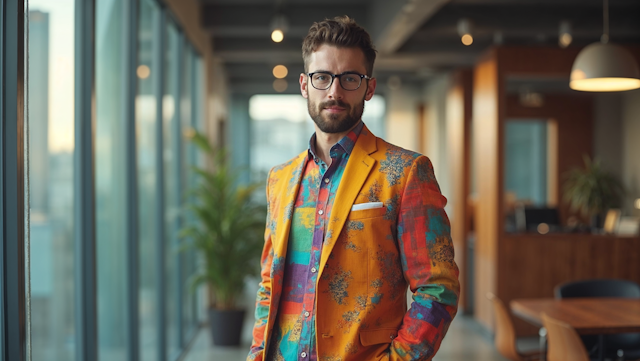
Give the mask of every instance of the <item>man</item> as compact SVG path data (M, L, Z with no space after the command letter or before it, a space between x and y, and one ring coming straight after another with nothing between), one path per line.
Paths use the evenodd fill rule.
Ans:
M308 110L317 130L309 142L309 149L290 161L271 170L267 186L268 212L262 263L262 279L258 293L253 343L248 360L326 361L375 360L430 360L436 352L457 310L459 286L448 219L444 211L446 200L441 194L428 158L392 145L373 135L361 121L365 100L370 100L375 90L377 80L371 77L376 54L366 31L346 16L313 24L303 43L303 55L306 73L300 75L300 91L308 101ZM408 312L405 296L408 285L413 295L413 303Z

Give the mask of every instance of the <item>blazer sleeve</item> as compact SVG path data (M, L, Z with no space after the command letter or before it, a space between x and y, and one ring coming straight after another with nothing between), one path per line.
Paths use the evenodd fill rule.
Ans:
M272 245L273 225L275 221L272 217L269 198L269 181L270 177L268 177L267 186L267 217L264 237L265 241L261 258L261 279L256 300L255 317L256 321L253 330L253 339L249 354L246 361L261 361L265 359L264 351L265 343L265 330L267 325L269 309L271 301L271 268L274 255Z
M403 318L403 322L397 336L389 348L390 360L431 360L436 353L457 311L459 293L458 270L454 260L454 251L450 233L450 224L444 209L446 198L442 195L434 174L432 164L426 156L420 156L414 162L409 172L399 208L397 228L397 236L404 275L413 294L413 303Z

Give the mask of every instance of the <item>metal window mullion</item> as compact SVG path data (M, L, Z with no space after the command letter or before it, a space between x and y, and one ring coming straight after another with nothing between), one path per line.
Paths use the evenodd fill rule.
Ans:
M161 10L157 12L157 18L154 31L156 38L154 56L157 71L155 91L156 99L156 120L157 124L156 133L156 181L157 187L156 192L158 201L158 205L156 211L156 234L157 254L156 258L157 288L157 308L158 328L157 332L159 361L166 361L167 357L166 346L167 335L166 308L166 289L165 274L166 263L165 240L165 214L166 210L164 172L164 135L163 112L163 104L165 77L164 61L166 54L166 45L167 39L164 31L166 23L165 12Z
M95 151L94 145L95 115L95 49L94 44L95 0L75 0L75 91L75 114L74 135L75 139L74 160L74 226L75 260L75 341L77 360L98 360L97 321L96 239L94 167Z
M198 90L199 82L196 81L197 77L197 68L196 70L197 63L196 54L192 46L191 50L191 72L190 76L191 80L191 127L199 132L203 130L199 126L198 118L200 114L201 98L202 94ZM197 329L197 321L198 299L197 294L194 294L191 301L192 305L191 316L195 325L191 325L195 332ZM190 261L194 263L190 266L191 277L197 270L197 256L195 250L191 250L190 257ZM194 145L190 146L190 166L200 166L197 163L197 153ZM193 176L191 178L191 183L189 187L195 187Z
M174 129L172 133L176 151L174 166L175 168L171 175L175 177L175 190L177 207L176 211L182 208L183 202L182 165L182 140L181 117L181 92L182 82L181 71L183 67L182 56L184 35L180 33L177 40L177 48L173 55L174 57L172 63L175 68L172 73L174 77L172 93L175 100L174 117L172 125ZM177 253L174 255L176 262L176 269L174 273L176 280L176 292L174 296L176 297L176 322L178 349L182 350L184 345L183 340L184 332L182 315L183 299L182 264L182 253ZM173 246L178 244L178 235L181 225L181 215L175 215L172 239Z
M166 320L166 301L165 270L166 266L165 241L165 210L164 153L164 141L163 106L165 71L164 67L166 52L165 21L164 11L158 10L156 14L153 30L154 34L152 66L152 71L156 68L153 87L156 100L156 156L155 160L156 170L156 190L157 206L155 211L156 243L156 289L157 345L158 361L167 361L166 342L167 337Z
M24 0L6 0L3 5L2 18L2 43L3 53L1 77L3 81L2 102L2 139L0 139L2 176L2 236L3 242L2 260L3 314L3 339L4 345L3 356L4 360L19 361L26 360L26 309L24 227L25 206L24 201L24 95L24 75L25 25Z
M139 324L138 279L139 275L138 268L139 241L137 231L138 218L137 206L138 202L137 193L137 167L136 136L135 101L137 90L137 78L136 73L137 65L137 1L125 1L123 8L123 47L122 52L124 68L122 75L122 94L123 113L120 120L124 141L124 157L123 161L125 172L125 196L126 208L123 215L125 224L125 247L126 269L124 282L126 283L126 318L127 326L126 330L127 356L128 361L137 361L139 357Z
M4 139L3 123L4 115L4 83L0 85L0 233L4 238L4 199L3 195L4 191L4 153L3 149ZM6 331L4 313L4 299L6 283L4 280L4 267L0 267L0 326L2 329L0 336L0 361L6 361L5 354L5 333ZM4 55L3 48L4 50L4 0L0 0L0 75L4 74L4 63L3 59ZM0 242L0 259L4 263L4 241Z

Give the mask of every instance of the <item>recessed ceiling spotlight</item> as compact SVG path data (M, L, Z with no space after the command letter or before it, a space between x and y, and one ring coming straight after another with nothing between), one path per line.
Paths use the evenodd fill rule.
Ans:
M461 38L462 43L467 46L471 45L473 42L473 25L469 19L463 18L458 21L457 28L458 33Z
M272 72L275 78L282 79L286 77L288 73L288 70L286 66L282 65L277 65L273 68Z
M282 31L278 29L275 30L274 29L271 35L272 40L277 43L281 42L284 38L284 35Z
M568 20L564 20L560 22L559 29L559 36L558 41L559 45L561 48L565 48L569 46L573 40L572 35L572 29L571 24Z
M271 37L274 42L278 43L283 41L285 33L288 31L288 22L286 18L281 14L277 14L272 20L270 26L272 32Z

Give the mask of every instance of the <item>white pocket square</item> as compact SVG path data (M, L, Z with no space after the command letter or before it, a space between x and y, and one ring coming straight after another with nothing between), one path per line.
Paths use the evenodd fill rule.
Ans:
M368 209L382 208L383 206L383 202L370 202L368 203L354 204L351 209L351 211L367 210Z

